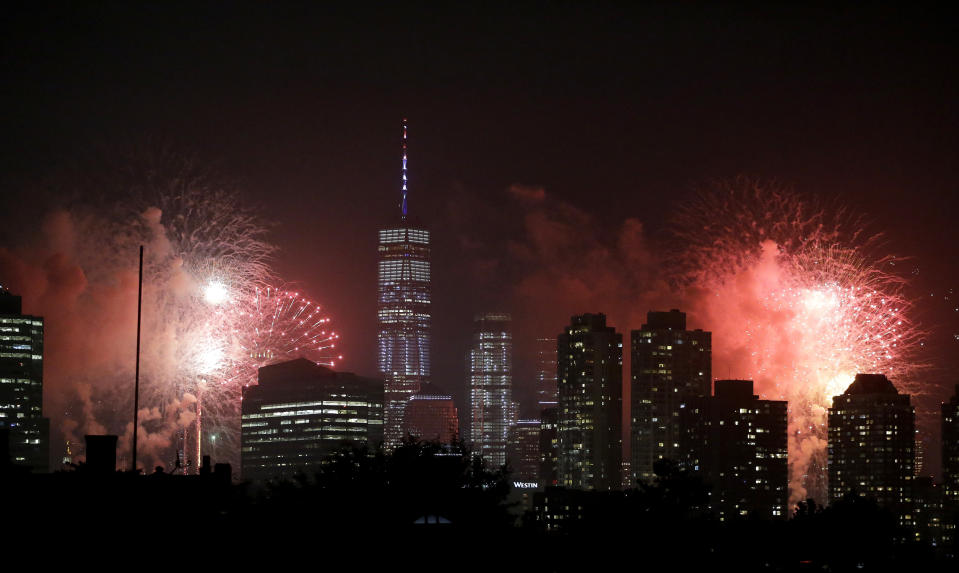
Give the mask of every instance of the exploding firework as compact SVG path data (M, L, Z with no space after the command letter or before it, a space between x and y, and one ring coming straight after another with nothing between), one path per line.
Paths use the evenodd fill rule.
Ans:
M319 362L332 362L333 340L328 317L304 297L270 286L280 284L269 266L274 247L266 240L267 230L255 212L243 207L233 189L200 163L174 154L135 151L101 156L63 179L78 197L67 209L49 214L44 224L42 241L15 250L0 248L0 269L9 283L24 294L25 307L48 319L44 385L53 421L71 444L85 433L119 433L122 464L132 438L131 410L136 316L136 255L139 245L145 246L138 453L143 466L194 463L202 450L221 460L236 462L239 402L242 387L255 381L257 366L301 354Z
M300 293L276 287L256 287L250 292L232 292L219 281L212 281L203 288L203 299L209 306L207 313L209 324L219 325L193 368L205 376L197 394L199 408L203 413L193 434L198 443L193 452L197 459L205 450L216 458L237 461L242 389L257 382L258 369L263 366L300 357L331 367L342 357L335 354L338 336L331 326L331 319L320 306Z
M858 372L886 373L900 389L915 394L913 353L921 335L908 318L910 303L903 294L903 280L887 270L886 260L866 256L879 242L861 231L860 223L845 216L840 209L836 216L784 190L741 179L702 194L698 202L684 210L675 234L682 238L681 273L674 281L685 289L697 316L714 331L714 373L753 379L760 394L766 399L781 399L789 401L789 442L791 503L811 496L824 501L826 489L826 417L832 397L842 393Z

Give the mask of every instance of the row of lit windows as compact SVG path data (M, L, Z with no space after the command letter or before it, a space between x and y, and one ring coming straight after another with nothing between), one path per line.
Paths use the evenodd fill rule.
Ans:
M336 414L356 413L356 410L326 409L310 409L308 410L291 410L276 412L249 414L243 414L242 419L268 418L324 414ZM366 406L369 404L364 403L360 403L361 406Z
M430 232L422 229L404 228L398 228L396 229L385 229L379 231L379 240L380 244L387 244L392 243L405 242L408 235L410 243L429 244Z
M378 310L378 316L381 322L386 319L395 320L399 318L405 318L410 319L414 318L422 320L426 325L431 316L429 313L417 312L413 308L398 306L400 307L394 307L382 308Z
M295 402L263 405L260 409L269 410L284 408L309 407L316 406L366 406L370 403L363 401L311 401L307 402Z
M380 269L378 282L381 288L393 285L397 285L402 287L405 281L414 281L424 283L430 282L430 273L428 268L424 269L406 269L396 268L398 269L388 270Z
M27 353L16 353L0 352L0 357L11 358L30 358L33 360L41 360L43 359L42 355L33 354Z

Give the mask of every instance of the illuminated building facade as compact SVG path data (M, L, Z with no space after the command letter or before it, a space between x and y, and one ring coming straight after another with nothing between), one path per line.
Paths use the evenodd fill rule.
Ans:
M536 391L540 409L550 407L556 403L558 398L557 379L557 342L555 338L536 338L537 363L536 376Z
M606 317L602 314L585 314L572 317L571 323L557 339L558 383L559 397L557 426L558 448L558 480L561 487L587 490L618 490L621 485L622 435L622 335L606 325Z
M681 442L683 431L679 420L689 399L709 396L711 391L711 333L700 330L686 331L686 314L675 309L668 312L650 311L641 329L631 331L631 402L630 407L631 429L631 466L634 484L638 481L649 482L654 478L653 465L659 459L668 458L684 466L686 461Z
M949 401L942 404L941 408L942 448L942 467L944 495L951 503L959 505L959 385L956 385L955 393Z
M8 429L10 457L14 464L32 468L33 472L49 472L49 419L42 416L43 347L44 324L42 318L22 314L21 297L13 295L7 290L0 288L0 427Z
M397 446L403 438L403 417L408 399L430 381L431 317L430 231L411 223L408 218L407 199L407 123L403 121L402 196L400 221L380 230L378 244L378 369L385 382L385 439L388 449Z
M915 414L908 395L899 393L890 380L882 374L857 374L854 381L842 395L835 396L828 412L828 452L829 500L834 503L850 492L874 498L882 505L897 513L903 525L910 525L914 466Z
M451 395L444 392L432 384L427 384L422 390L415 394L407 401L403 421L403 436L425 441L435 441L446 444L450 444L457 441L459 437L459 430L458 413Z
M470 402L471 414L470 437L474 453L481 456L489 467L498 468L506 463L508 431L515 420L516 408L512 400L512 355L511 316L504 313L489 313L475 316L472 346L470 352Z
M711 486L710 507L721 521L741 519L786 519L788 515L788 465L787 402L764 400L753 394L753 380L716 380L714 397L690 399L682 409L680 427L684 428L686 434L680 438L681 447L685 450L688 469L701 475L705 483Z
M329 453L342 446L367 444L373 448L383 440L383 381L335 371L306 359L301 358L259 368L258 384L243 389L241 433L241 472L244 480L259 480L289 477L318 465Z

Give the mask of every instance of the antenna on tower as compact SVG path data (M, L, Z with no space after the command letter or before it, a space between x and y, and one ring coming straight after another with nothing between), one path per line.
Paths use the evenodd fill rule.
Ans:
M407 216L407 195L408 191L407 184L407 137L408 121L405 117L403 121L402 160L402 204L401 202L402 218L405 220Z

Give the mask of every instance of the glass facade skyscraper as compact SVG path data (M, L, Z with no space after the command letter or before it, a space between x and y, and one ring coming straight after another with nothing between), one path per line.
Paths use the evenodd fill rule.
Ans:
M510 325L511 319L509 314L489 313L476 316L472 347L470 353L470 385L471 417L470 436L474 452L482 457L490 467L498 468L506 463L508 432L515 419L516 409L512 400L512 341Z
M378 369L385 382L385 441L387 448L396 447L403 439L403 419L406 403L426 383L430 382L431 306L430 231L408 221L407 200L407 127L404 119L403 132L403 156L401 216L398 222L379 231L378 246Z

